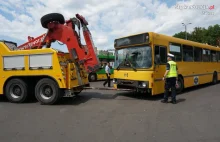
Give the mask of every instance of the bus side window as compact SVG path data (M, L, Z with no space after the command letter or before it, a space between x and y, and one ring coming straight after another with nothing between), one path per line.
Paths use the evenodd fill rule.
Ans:
M210 50L203 49L203 61L205 62L209 62L210 60Z
M194 47L194 61L197 62L201 62L202 60L202 49L197 47Z
M157 57L159 57L158 60L159 58L159 63L157 64L165 64L167 61L167 54L166 47L162 46L155 46L155 61Z
M211 51L211 60L212 62L216 62L217 60L217 56L216 51Z
M217 52L217 61L220 62L220 52Z
M182 51L181 44L174 43L170 43L169 45L169 49L170 53L174 55L175 57L174 56L174 61L182 61Z
M194 59L193 54L193 47L192 46L184 45L183 46L183 61L189 62L193 62L193 57Z

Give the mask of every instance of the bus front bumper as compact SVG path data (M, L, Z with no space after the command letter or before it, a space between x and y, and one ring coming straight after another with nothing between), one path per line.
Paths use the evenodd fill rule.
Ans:
M133 80L129 80L117 79L113 79L114 87L118 89L132 89L138 91L136 92L141 92L145 93L146 92L150 93L151 92L151 88L149 88L149 81L145 81Z

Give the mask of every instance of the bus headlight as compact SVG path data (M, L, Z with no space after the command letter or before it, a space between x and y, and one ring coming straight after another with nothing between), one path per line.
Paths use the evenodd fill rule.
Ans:
M117 79L113 79L113 83L117 83Z
M140 84L138 86L141 88L148 88L149 86L149 82L147 81L141 81L137 84Z

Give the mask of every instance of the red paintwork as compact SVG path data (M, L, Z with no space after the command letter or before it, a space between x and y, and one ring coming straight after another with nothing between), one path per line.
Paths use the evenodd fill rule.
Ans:
M42 43L42 41L44 37L46 34L44 34L40 36L36 38L35 38L28 36L28 42L25 43L17 47L21 50L32 49L37 47L41 45Z
M71 27L73 26L71 20L67 20L65 24L60 24L56 22L52 22L48 24L48 32L36 38L30 37L28 37L28 42L25 43L17 47L21 50L24 50L36 48L40 48L47 43L50 43L56 40L57 40L67 45L68 51L69 49L70 56L78 61L78 63L82 63L86 68L89 73L93 71L96 71L99 67L99 62L94 50L94 46L90 32L88 28L87 29L88 22L85 20L86 19L78 14L76 14L76 16L80 21L83 28L83 33L86 43L86 45L81 45L79 42L79 37L76 31ZM73 57L72 55L72 51L74 48L78 57L78 58Z

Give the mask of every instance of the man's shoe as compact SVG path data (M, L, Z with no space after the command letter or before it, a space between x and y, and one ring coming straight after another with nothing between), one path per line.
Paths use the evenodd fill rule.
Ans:
M172 104L176 104L177 103L176 100L171 101Z
M168 103L168 101L167 100L163 100L160 102L164 103Z

